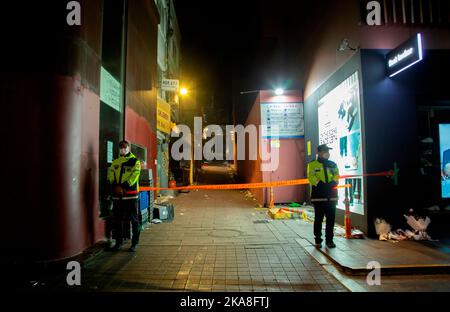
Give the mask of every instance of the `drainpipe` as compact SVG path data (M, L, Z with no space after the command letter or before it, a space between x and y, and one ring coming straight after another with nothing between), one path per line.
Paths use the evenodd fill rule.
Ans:
M126 98L126 79L127 57L127 45L128 13L128 0L123 0L123 8L122 29L122 33L121 38L122 36L121 57L121 83L122 81L121 89L122 95L121 97L123 113L122 116L122 137L125 141L125 130Z

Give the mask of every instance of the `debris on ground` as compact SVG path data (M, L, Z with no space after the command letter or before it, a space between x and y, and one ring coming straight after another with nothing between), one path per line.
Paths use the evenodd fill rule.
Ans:
M344 237L346 236L346 231L344 227L339 225L335 225L334 232L335 236ZM364 234L361 230L354 228L356 229L351 229L351 232L352 238L357 239L364 239ZM325 224L323 229L325 230Z
M302 219L302 211L300 210L295 210L287 208L274 207L276 208L270 208L268 212L269 216L273 219Z
M247 199L254 199L254 197L252 193L248 190L244 191L244 197Z
M398 229L394 231L391 229L391 225L383 219L378 218L375 220L375 224L376 232L379 236L379 240L386 241L395 242L407 240L432 240L426 231L431 221L430 217L423 218L412 215L412 211L410 211L410 215L404 215L408 225L414 230L406 230Z
M388 240L389 238L389 233L391 230L391 225L384 220L385 219L377 218L375 221L375 227L377 235L379 235L379 240L384 241Z
M410 225L414 232L412 236L412 239L417 240L431 240L431 238L426 232L426 231L428 227L431 222L431 220L429 217L423 218L416 217L411 215L407 216L408 215L404 215L407 221L408 225Z
M436 205L433 205L433 206L426 208L426 210L431 211L440 211L440 207Z

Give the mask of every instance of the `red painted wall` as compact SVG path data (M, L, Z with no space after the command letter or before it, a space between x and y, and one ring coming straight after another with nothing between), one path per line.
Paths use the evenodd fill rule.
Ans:
M150 123L143 117L139 115L130 107L126 107L125 118L125 137L127 141L143 146L147 148L147 163L143 164L143 168L152 169L154 176L154 180L156 180L155 175L156 171L156 167L154 161L156 158L156 134L150 125Z
M9 47L5 52L0 85L0 102L4 104L2 114L7 131L1 133L8 143L8 154L3 171L5 179L7 197L2 203L3 218L2 235L5 239L3 254L21 263L56 260L76 256L104 237L103 221L98 218L99 94L102 16L102 0L81 0L82 25L76 27L68 26L63 17L67 14L66 3L48 2L30 3L27 10L23 10L23 4L12 5L6 18L13 17L8 23L14 31L7 32L3 39L4 45ZM19 15L23 17L20 21L15 17Z
M13 105L8 109L10 118L11 151L14 155L14 165L6 166L5 173L8 177L8 187L6 192L11 198L3 204L5 215L5 245L6 253L12 257L32 261L42 261L55 260L75 256L104 237L104 223L98 217L98 177L99 97L95 92L83 86L79 76L45 75L32 74L22 77L10 76L7 91L1 96Z

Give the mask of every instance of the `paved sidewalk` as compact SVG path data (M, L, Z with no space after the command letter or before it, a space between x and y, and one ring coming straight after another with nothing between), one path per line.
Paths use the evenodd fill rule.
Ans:
M336 249L322 249L322 252L338 265L346 272L352 274L367 273L366 265L370 261L375 261L380 263L382 272L386 274L439 273L450 273L450 255L442 252L437 249L428 247L420 242L410 241L390 242L371 239L347 239L340 237L335 240L337 247Z
M175 218L173 222L153 225L143 233L141 243L135 255L124 250L117 253L105 252L83 269L82 285L84 290L125 291L348 291L343 285L324 269L295 240L300 237L286 225L291 222L275 221L267 223L258 223L267 219L265 209L256 209L255 201L245 198L242 191L192 191L188 194L181 194L173 201L175 206Z
M243 191L229 190L208 191L202 190L180 195L173 200L175 207L175 220L152 226L142 233L140 246L135 254L125 251L115 252L102 252L82 267L82 285L74 290L79 291L277 291L340 291L450 291L450 275L382 276L382 286L368 286L365 276L351 276L344 273L341 266L337 266L330 259L335 258L359 267L365 267L368 261L379 259L381 264L394 263L395 257L410 260L412 250L415 259L426 261L433 259L433 252L413 242L395 244L369 240L348 240L336 237L338 248L331 250L325 247L319 250L313 246L312 224L301 220L270 220L267 215L267 209L257 208L257 203L253 199L246 197ZM65 273L40 280L35 288L49 290L68 290Z
M367 274L367 264L371 261L377 261L381 266L382 274L450 274L450 254L443 244L436 242L401 241L399 242L381 241L374 239L367 238L361 239L345 239L344 237L335 235L335 241L337 248L333 249L329 249L323 244L319 251L328 258L344 272L350 274ZM306 241L309 246L314 245L314 237L311 229L304 225L302 221L297 220L300 226L289 223L286 225L293 231Z

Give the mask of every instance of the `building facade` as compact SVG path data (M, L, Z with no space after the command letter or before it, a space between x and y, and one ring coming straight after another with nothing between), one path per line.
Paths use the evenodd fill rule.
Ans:
M16 152L17 167L9 166L5 174L12 177L7 190L11 197L6 218L15 221L5 227L7 236L16 233L6 244L8 255L28 261L51 261L75 256L109 235L103 217L106 213L108 188L106 177L107 169L118 153L118 141L125 139L131 143L133 152L142 160L143 168L155 171L156 148L157 66L157 42L159 14L153 0L119 1L84 0L75 2L79 3L80 24L69 24L69 14L75 9L68 7L69 1L29 4L27 11L18 4L10 7L12 17L23 16L23 20L4 19L8 25L14 25L15 30L4 37L9 48L5 57L7 66L2 68L2 102L9 103L6 113L10 116L5 134L11 143L11 150Z
M181 49L180 45L181 37L174 5L172 0L154 0L161 18L158 27L158 91L157 125L158 123L157 138L157 185L164 187L168 187L170 158L170 152L169 148L170 142L170 134L174 124L179 123L179 98L178 94L180 81ZM168 80L176 82L172 86L165 84ZM166 192L162 191L163 195Z
M450 51L450 7L447 1L413 1L388 0L384 1L350 1L328 6L322 22L315 31L324 35L308 43L312 51L305 83L305 143L313 147L307 155L307 162L314 158L317 145L326 143L334 147L331 158L338 163L341 174L354 176L341 181L341 184L351 184L350 188L340 190L337 219L342 225L344 216L344 197L349 197L353 223L371 236L376 236L374 225L375 218L384 218L396 228L404 226L404 214L412 208L418 211L433 205L440 205L442 210L449 202L440 196L441 167L438 150L437 124L449 116L445 112L450 109L450 94L444 80L439 78L439 73L448 72ZM360 176L364 174L384 172L399 168L397 181L384 177ZM343 14L335 14L337 9ZM398 68L394 73L391 67Z

